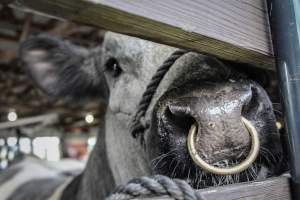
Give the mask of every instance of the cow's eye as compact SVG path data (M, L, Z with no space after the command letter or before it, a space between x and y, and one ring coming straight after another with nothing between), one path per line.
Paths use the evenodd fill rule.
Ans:
M109 58L106 63L105 65L106 71L110 73L112 76L116 78L117 77L122 73L122 69L119 64L117 60L114 58Z

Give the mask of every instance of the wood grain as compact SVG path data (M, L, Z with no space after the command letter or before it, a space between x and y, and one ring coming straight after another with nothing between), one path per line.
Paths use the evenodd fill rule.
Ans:
M221 58L255 65L259 67L274 69L274 61L270 33L265 5L265 0L190 0L165 0L161 1L157 0L141 0L137 1L125 0L32 0L21 1L16 0L13 6L25 7L76 22L95 26L109 30L139 37L173 46L191 49L199 52L216 56Z
M259 181L255 182L245 183L231 185L219 187L215 187L206 189L199 190L199 192L203 196L205 200L291 200L289 178L284 176L280 176L282 177L271 178L264 181ZM160 199L167 200L171 200L171 198L165 197L158 197L154 198L135 198L141 200L156 200Z

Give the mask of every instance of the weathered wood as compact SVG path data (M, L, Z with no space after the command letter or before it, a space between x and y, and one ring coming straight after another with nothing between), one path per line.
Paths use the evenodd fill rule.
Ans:
M258 200L263 200L261 199L268 200L266 199L275 200L273 199L287 200L291 199L290 193L289 178L283 176L281 177L268 179L264 181L231 185L222 187L206 189L201 191L204 197L208 200L230 200L237 199Z
M264 181L259 181L255 182L245 183L231 185L219 187L216 187L200 190L199 191L206 200L291 200L290 188L289 183L289 178L285 176L275 178L271 178ZM171 200L171 198L163 197L157 198L135 198L138 199L149 200L160 199L167 200Z
M174 46L191 49L200 52L213 55L222 58L247 63L266 68L273 69L274 63L270 34L265 4L265 0L196 0L192 1L180 0L172 0L154 1L142 0L136 1L122 0L34 0L18 1L16 0L13 6L25 7L56 16L71 20L77 22L104 28L109 30L139 37Z

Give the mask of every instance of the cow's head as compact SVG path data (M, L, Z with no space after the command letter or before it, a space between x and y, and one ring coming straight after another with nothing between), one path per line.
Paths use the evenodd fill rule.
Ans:
M263 88L257 83L230 67L213 58L195 53L188 53L175 62L159 85L146 114L145 120L151 125L145 132L146 155L148 162L152 164L152 172L185 179L196 187L200 187L255 179L259 176L264 177L278 173L278 163L282 156L282 151L271 102ZM173 48L113 33L107 33L102 46L93 50L87 50L58 39L42 36L30 39L23 44L20 53L20 58L33 80L43 91L52 96L66 96L79 99L86 97L98 97L106 100L110 114L106 118L106 135L116 135L116 144L113 148L119 148L114 154L125 154L126 148L124 140L131 140L128 125L131 118L135 112L138 104L145 89L158 67L175 49ZM261 146L258 158L247 170L239 174L224 176L215 175L207 173L197 166L191 158L187 148L187 136L192 124L197 125L196 148L200 156L208 163L221 167L231 166L240 162L247 156L251 143L248 130L242 122L240 117L245 117L253 124L259 135ZM130 159L130 153L135 154L133 149L123 162L119 161L120 166ZM135 158L132 162L140 162ZM118 167L112 166L113 170ZM122 155L117 158L122 159Z

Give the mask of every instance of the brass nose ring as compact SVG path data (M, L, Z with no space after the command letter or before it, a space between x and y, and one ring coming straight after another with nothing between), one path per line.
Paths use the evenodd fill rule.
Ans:
M197 127L194 123L190 128L187 140L187 144L189 153L193 161L201 168L205 171L215 174L222 175L227 175L236 174L241 172L245 170L254 162L258 155L260 146L259 137L257 132L255 128L251 123L250 121L243 117L241 117L241 120L247 129L251 138L251 148L249 153L245 160L244 160L240 163L234 166L222 168L218 167L216 167L204 161L200 156L197 151L195 147L195 138L197 130Z

